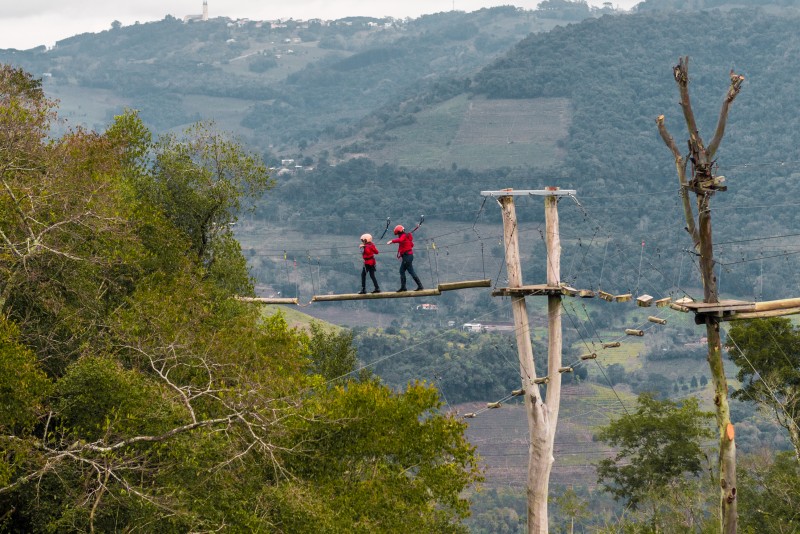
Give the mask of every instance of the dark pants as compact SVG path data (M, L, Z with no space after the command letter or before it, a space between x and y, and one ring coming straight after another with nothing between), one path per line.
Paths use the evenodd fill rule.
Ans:
M422 288L422 284L415 272L413 268L413 254L405 253L401 258L400 274L401 282L401 289L406 289L406 271L413 278L419 288Z
M361 280L362 290L366 290L366 277L368 272L373 283L375 291L379 289L379 286L375 275L376 269L376 265L367 265L365 264L362 269L361 276Z

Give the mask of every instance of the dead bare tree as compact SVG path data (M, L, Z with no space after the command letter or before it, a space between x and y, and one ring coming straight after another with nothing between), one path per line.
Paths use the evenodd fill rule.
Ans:
M744 77L730 71L730 84L723 101L714 136L708 146L704 144L698 129L692 108L688 88L688 56L679 59L679 64L672 69L680 94L680 103L688 130L688 155L684 157L664 124L664 115L660 115L656 120L659 133L674 157L688 232L698 253L704 290L704 303L719 303L717 278L714 273L715 261L713 255L710 201L715 192L726 190L723 177L715 176L715 154L724 135L730 105L739 93ZM706 323L708 346L707 359L710 367L715 393L716 419L719 431L719 448L720 504L721 532L732 533L737 531L737 502L735 442L734 428L730 421L727 380L724 373L718 318L710 314L697 315ZM695 192L698 212L696 220L689 198L689 191ZM687 165L691 161L691 174L687 177Z

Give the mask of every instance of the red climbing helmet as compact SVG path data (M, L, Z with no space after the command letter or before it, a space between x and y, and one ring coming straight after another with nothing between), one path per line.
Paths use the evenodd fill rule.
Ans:
M394 227L393 233L396 235L400 234L404 232L404 228L402 225L398 225Z

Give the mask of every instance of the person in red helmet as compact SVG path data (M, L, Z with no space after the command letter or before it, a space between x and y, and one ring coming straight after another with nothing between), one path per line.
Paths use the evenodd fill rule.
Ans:
M361 274L361 291L357 294L366 294L366 277L368 272L374 286L372 293L381 293L375 274L376 270L376 263L375 256L380 253L372 240L372 236L368 233L361 236L361 242L360 246L364 263Z
M408 272L417 284L415 291L420 291L424 289L420 280L413 269L413 237L411 233L407 233L402 225L397 225L394 229L394 233L397 237L386 244L399 243L397 256L401 261L400 274L401 286L396 292L403 292L407 291L406 284L406 272Z

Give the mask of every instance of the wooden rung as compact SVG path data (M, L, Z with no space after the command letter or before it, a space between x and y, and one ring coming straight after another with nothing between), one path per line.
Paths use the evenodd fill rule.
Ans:
M437 286L439 291L447 291L463 289L469 288L486 287L491 287L491 279L482 279L480 280L474 280L455 282L441 283Z
M511 395L514 397L520 396L524 394L524 390L522 389L517 389L512 391Z
M637 296L636 302L637 300L637 306L642 307L650 307L653 301L653 297L649 295L642 295L638 297Z
M561 284L561 290L562 294L573 297L577 296L579 294L579 290L575 288L569 286L565 284Z
M691 298L687 297L683 297L674 301L676 305L677 304L683 306L687 304L693 303L695 301Z
M670 303L669 306L671 309L685 313L689 311L689 308L679 305L675 303Z
M585 289L579 291L578 296L581 298L594 298L595 296L595 292L591 290L585 290Z
M621 343L618 341L615 342L603 343L602 346L603 349L620 347Z
M549 382L549 377L546 376L544 377L535 378L533 381L534 384L545 384Z
M625 333L626 335L635 336L641 336L645 335L643 330L635 329L625 329Z
M656 306L659 307L666 307L670 305L671 300L670 296L665 298L659 299L655 301Z
M623 294L621 295L616 295L613 299L617 302L627 302L631 300L633 295L629 294Z
M582 360L586 360L595 359L597 358L597 354L595 353L591 353L589 354L585 354L580 356L581 361Z
M560 373L568 373L573 372L574 369L571 367L563 367L559 368L559 370Z
M488 410L489 409L496 409L501 407L502 406L501 402L488 402L486 406Z
M667 324L667 320L665 319L653 316L648 316L648 321L659 324L663 325Z
M470 413L466 413L462 416L465 418L474 418L476 417L476 413L472 412L468 412Z
M614 295L611 294L604 291L598 291L598 296L604 300L611 302L614 300Z

